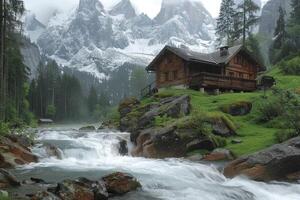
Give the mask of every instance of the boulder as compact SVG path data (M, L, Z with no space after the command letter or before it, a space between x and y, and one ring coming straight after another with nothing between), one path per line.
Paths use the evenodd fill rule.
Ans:
M123 156L128 155L128 150L127 141L125 140L121 140L119 143L119 151L120 155L122 155Z
M179 129L175 126L168 126L170 127L156 128L152 128L141 131L138 136L136 142L136 147L133 149L132 154L134 156L150 158L156 158L160 159L174 157L178 158L183 157L189 152L196 150L202 149L209 150L214 150L215 146L214 142L206 136L199 136L198 132L194 130L184 129Z
M190 97L187 95L176 97L170 97L162 99L157 103L148 104L148 105L139 107L139 103L135 101L131 103L121 103L119 107L120 116L120 131L126 131L132 133L137 134L138 131L142 129L149 128L153 125L155 118L159 116L165 116L175 118L188 115L190 112L191 107L190 102ZM134 138L137 139L137 137Z
M102 178L102 179L105 183L107 190L110 194L112 196L116 196L123 195L131 191L137 190L137 189L141 187L141 185L132 175L119 172L115 172L117 173L114 173Z
M22 165L34 162L37 162L38 160L37 156L31 153L30 149L29 149L21 144L18 143L18 141L9 139L8 137L0 137L0 168L12 168L18 165Z
M19 186L21 185L19 181L18 181L16 177L9 172L5 170L0 168L0 189L4 188L15 187Z
M234 131L230 126L229 128L228 124L221 118L217 118L219 119L214 119L212 122L212 126L213 132L216 136L217 135L224 137L229 137L235 135L236 135L235 129Z
M190 142L186 144L186 152L189 152L201 149L208 150L210 151L214 149L215 147L215 145L213 141L208 138L204 136L197 138L194 139Z
M33 143L32 140L25 135L10 134L6 136L6 137L12 141L12 142L17 143L25 148L27 148L31 147Z
M95 131L96 130L95 126L89 125L91 126L85 126L80 128L79 131Z
M106 200L108 199L108 195L105 188L103 183L99 182L90 181L90 180L83 178L79 179L75 181L71 180L65 180L62 182L58 184L54 192L56 196L63 200Z
M137 139L137 145L135 149L133 150L132 155L137 156L139 156L149 158L159 158L178 157L182 157L185 155L186 151L185 142L182 141L180 137L177 133L176 131L176 127L170 126L172 127L170 127L151 129L144 130L139 136Z
M138 126L141 127L146 127L152 123L157 116L165 116L173 118L179 118L179 117L188 115L190 112L191 107L190 102L190 98L187 94L179 97L170 97L160 100L159 107L156 107L145 113L138 121Z
M218 161L233 160L235 157L232 152L226 149L215 149L214 151L209 154L205 155L203 158L203 160L208 161Z
M31 200L62 200L53 194L49 192L45 191L41 191L33 195L31 195Z
M251 102L241 101L229 105L223 106L221 109L222 111L229 114L233 116L239 116L246 115L250 113L252 109L252 104Z
M43 145L43 149L44 147L45 149L46 154L50 157L54 157L61 160L63 156L63 154L61 150L57 147L55 145L49 144L48 145L47 143Z
M297 137L281 144L277 144L271 147L257 153L247 156L238 159L230 163L225 167L224 171L224 175L231 178L232 177L240 175L244 175L254 180L261 181L271 181L275 180L280 181L294 181L299 180L300 168L300 137Z
M121 119L122 118L126 116L126 115L132 111L132 109L139 105L140 103L136 98L132 97L131 98L127 98L122 101L119 106L118 110L120 114Z

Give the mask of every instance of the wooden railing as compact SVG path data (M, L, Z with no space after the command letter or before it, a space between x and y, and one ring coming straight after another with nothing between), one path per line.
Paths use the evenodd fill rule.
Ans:
M199 73L199 74L191 76L189 79L189 83L190 87L201 87L208 88L236 90L247 91L252 91L256 90L257 86L257 84L256 80L251 80L242 78L226 76L208 73Z
M149 96L150 96L155 92L156 86L156 82L153 82L141 90L141 97L143 98Z

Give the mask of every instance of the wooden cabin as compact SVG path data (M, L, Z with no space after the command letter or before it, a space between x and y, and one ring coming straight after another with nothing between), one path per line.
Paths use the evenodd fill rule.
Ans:
M241 45L228 48L230 47L223 47L214 53L205 54L184 49L166 46L149 65L146 69L148 72L152 72L156 74L155 86L157 89L172 86L177 86L186 88L212 90L217 89L223 91L227 91L231 90L236 91L252 91L256 90L257 86L256 80L258 72L262 70L263 66Z

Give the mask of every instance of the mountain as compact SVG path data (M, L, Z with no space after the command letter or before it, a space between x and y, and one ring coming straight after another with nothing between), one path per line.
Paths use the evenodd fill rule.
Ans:
M25 32L28 37L29 37L32 42L36 42L40 35L45 31L46 27L46 26L36 19L36 18L35 14L29 12L29 13L26 14L24 22L25 26Z
M193 50L210 51L214 48L215 34L214 36L215 21L203 5L192 0L163 0L159 14L153 19L142 13L138 15L130 0L122 0L112 8L107 11L99 0L80 0L77 8L67 13L58 13L52 17L47 25L35 41L39 48L42 54L55 61L61 66L68 69L67 71L85 80L90 80L94 83L96 79L103 89L110 92L112 100L116 102L121 98L129 95L129 85L121 87L118 81L123 80L122 83L127 83L131 78L131 72L138 67L144 67L149 64L156 54L167 44L172 46L189 48ZM26 30L29 36L33 33Z
M44 31L36 41L42 53L54 59L63 66L68 66L77 70L91 73L97 77L100 82L109 78L113 72L125 63L131 63L135 65L146 66L164 45L187 46L208 51L214 39L214 30L215 22L209 12L204 8L202 4L189 0L163 0L160 13L153 20L144 14L137 15L134 7L129 0L122 0L110 10L105 10L100 1L96 0L80 0L77 9L70 13L66 13L58 14L52 18Z
M285 9L287 14L287 18L291 10L290 3L291 5L291 0L269 0L265 5L262 10L261 18L260 20L259 33L260 33L267 36L273 36L273 34L275 30L277 21L279 16L279 12L278 11L280 6L281 6Z
M136 12L131 3L130 0L123 0L117 4L109 13L114 16L120 15L124 15L124 17L128 19L130 18L137 17Z

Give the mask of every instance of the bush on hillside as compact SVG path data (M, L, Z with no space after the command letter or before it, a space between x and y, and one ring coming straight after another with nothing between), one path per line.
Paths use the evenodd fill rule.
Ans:
M263 122L269 125L276 123L278 124L273 127L284 129L288 131L281 131L276 134L276 138L278 142L282 142L295 136L300 135L300 96L297 94L290 91L282 90L273 90L273 95L268 97L268 98L261 101L257 108L256 120L259 122Z
M7 123L1 122L0 123L0 136L1 136L5 135L9 133L9 125Z
M279 65L283 73L287 75L300 75L300 56L298 56L290 60L281 62L280 64L279 62Z
M294 137L298 136L298 134L295 130L291 129L287 129L285 130L281 130L277 132L276 131L275 137L277 142L280 143L281 143L290 139Z

